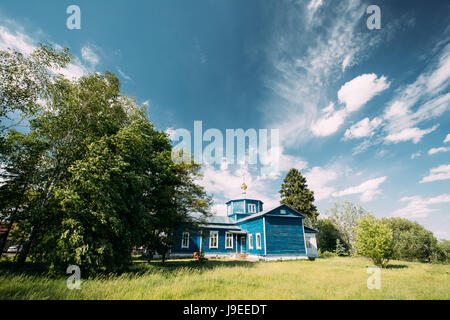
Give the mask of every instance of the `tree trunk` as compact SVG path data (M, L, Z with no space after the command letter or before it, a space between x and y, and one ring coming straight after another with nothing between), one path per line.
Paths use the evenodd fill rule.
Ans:
M14 222L12 221L9 222L6 232L4 233L0 239L0 259L4 251L7 241L10 231Z
M34 236L35 228L36 227L32 226L30 232L25 241L23 245L20 250L17 260L17 264L20 266L22 266L25 262L30 250L32 241Z

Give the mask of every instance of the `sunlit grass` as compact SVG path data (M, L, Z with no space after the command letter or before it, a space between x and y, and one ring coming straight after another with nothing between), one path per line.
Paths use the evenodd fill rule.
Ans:
M326 259L274 262L256 262L209 260L202 266L197 261L183 260L172 260L163 265L159 262L153 262L149 265L143 261L134 261L133 266L129 272L118 275L105 275L82 280L81 290L68 290L66 284L66 277L53 278L37 274L21 274L16 271L7 271L0 266L0 299L222 299L379 299L450 299L450 266L394 261L389 268L381 270L381 290L369 290L366 285L368 276L365 269L371 264L369 260L358 258L331 258Z

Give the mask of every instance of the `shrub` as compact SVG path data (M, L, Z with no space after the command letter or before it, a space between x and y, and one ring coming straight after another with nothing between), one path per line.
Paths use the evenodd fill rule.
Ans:
M380 267L385 267L393 254L393 234L391 229L382 221L370 215L367 217L360 220L355 229L356 234L355 241L355 246L357 249L358 254L370 258L374 264Z
M418 223L402 218L384 218L383 221L393 231L393 258L410 261L416 260L425 262L430 262L437 259L440 254L439 252L438 243L432 232L426 229Z
M338 256L333 252L328 251L324 251L322 252L319 248L318 253L319 257L322 258L330 258Z

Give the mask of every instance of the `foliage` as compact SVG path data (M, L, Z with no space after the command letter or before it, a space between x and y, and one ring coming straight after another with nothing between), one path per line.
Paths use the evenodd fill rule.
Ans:
M58 50L51 46L41 44L36 50L29 55L24 55L16 50L0 50L0 134L7 128L11 127L27 117L35 114L40 111L39 105L39 101L48 99L50 95L49 89L54 77L54 71L63 68L69 63L71 58L67 49L62 50ZM21 118L18 122L16 118Z
M344 254L348 254L348 248L341 233L335 225L331 219L319 219L317 222L316 227L319 231L316 236L318 248L324 251L335 251L338 239L340 243L345 252L341 252Z
M318 256L321 258L332 258L337 256L338 255L334 252L325 250L326 251L322 251L319 247L318 252Z
M348 250L346 250L345 246L341 243L340 239L336 239L336 243L335 250L336 255L341 256L346 256L348 254Z
M439 240L438 245L438 253L437 260L441 262L443 262L450 263L450 240Z
M377 219L371 215L366 217L359 220L357 225L355 228L356 235L355 236L355 243L358 254L370 258L376 266L386 267L393 254L393 231L381 220Z
M360 205L356 205L349 201L345 201L341 203L335 203L333 207L327 210L327 215L331 221L338 231L340 241L342 241L344 247L354 253L354 249L352 245L354 241L354 229L357 224L359 220L367 216L368 212ZM333 247L335 244L333 242Z
M384 218L383 220L391 229L393 233L393 240L394 244L393 251L393 258L410 261L418 260L430 262L437 258L437 241L432 232L427 230L418 223L402 218Z
M315 205L314 204L314 192L308 189L306 178L296 169L292 167L286 175L280 190L281 199L280 203L291 207L306 216L305 225L312 226L317 221L317 217L319 214Z
M64 270L69 264L77 264L85 272L122 270L129 265L132 247L152 244L161 253L168 250L173 239L173 234L181 224L192 221L190 214L197 211L207 216L211 201L202 188L196 184L200 168L198 164L177 164L172 161L170 141L165 133L154 129L145 112L134 100L120 94L120 81L111 73L91 74L73 82L58 76L45 84L45 107L34 114L27 134L8 129L0 161L4 164L4 176L6 181L2 186L2 204L0 208L2 216L18 223L20 230L28 230L24 245L18 257L18 263L23 264L29 252L33 261L47 265L50 269Z

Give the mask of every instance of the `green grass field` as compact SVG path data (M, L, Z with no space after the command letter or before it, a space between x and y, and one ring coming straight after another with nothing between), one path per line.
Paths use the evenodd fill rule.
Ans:
M397 261L393 261L388 268L381 271L381 290L368 289L366 283L369 276L366 271L367 266L371 265L370 261L362 258L332 258L326 259L274 262L257 262L210 260L201 266L197 261L181 260L170 260L164 266L159 262L153 262L149 265L143 261L135 260L130 271L121 275L104 276L81 281L81 290L69 290L66 286L66 277L54 278L36 274L24 274L9 267L4 263L0 265L0 299L220 299L370 299L450 299L450 266Z

